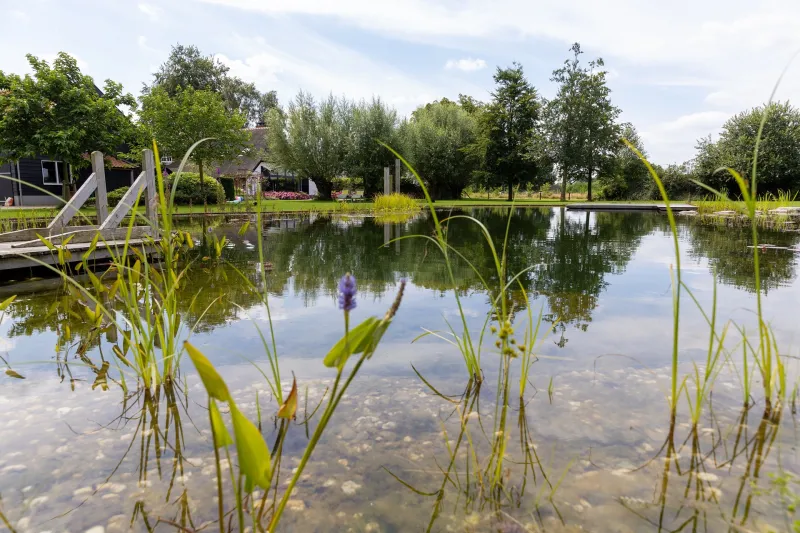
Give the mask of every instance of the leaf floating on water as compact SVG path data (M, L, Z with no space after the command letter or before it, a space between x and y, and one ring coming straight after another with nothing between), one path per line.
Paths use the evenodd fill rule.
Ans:
M198 350L187 341L185 341L184 345L190 358L194 364L209 396L215 399L226 402L231 402L231 397L224 381L207 358Z
M232 402L230 404L236 442L237 453L241 471L247 478L246 489L256 485L266 490L269 488L269 481L271 469L270 452L267 445L257 427L238 410Z
M291 391L285 402L280 407L277 414L278 418L291 419L296 419L297 403L298 403L297 394L297 387L296 378L293 377L293 383Z
M210 399L210 417L215 439L215 447L219 448L229 446L233 444L233 440L224 423L222 417L215 400Z
M26 378L15 371L9 368L4 372L8 375L13 378L22 379L26 379Z

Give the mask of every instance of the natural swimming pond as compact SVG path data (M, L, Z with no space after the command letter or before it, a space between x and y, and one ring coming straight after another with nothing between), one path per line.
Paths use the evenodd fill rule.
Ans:
M256 519L280 499L323 410L314 410L332 389L335 372L322 359L343 334L343 317L337 306L337 285L342 274L352 271L359 284L353 323L387 312L403 279L408 281L402 303L376 354L363 365L292 492L279 531L791 531L787 516L798 466L794 387L796 381L798 281L797 233L762 233L760 259L764 313L788 369L786 401L767 405L760 392L760 369L742 364L740 334L731 326L702 411L693 422L694 386L687 378L674 420L670 415L673 304L671 268L676 262L666 216L656 214L567 212L562 209L518 209L512 215L508 235L508 271L526 271L502 295L516 319L542 314L541 329L522 398L518 358L510 359L511 389L504 403L497 391L505 369L488 331L481 356L482 386L470 380L458 347L423 331L460 331L462 319L442 254L431 239L398 237L435 234L431 217L281 217L266 222L263 236L264 260L259 259L256 230L244 218L185 225L200 245L207 236L227 237L219 260L198 255L180 299L180 315L194 330L190 338L220 372L242 413L259 424L270 448L284 427L269 385L252 363L268 374L264 340L273 322L284 395L297 377L299 408L282 441L282 466L271 492L256 491L242 528L259 529ZM19 294L0 325L0 356L25 379L0 376L0 507L8 527L18 532L219 531L216 461L208 419L206 392L185 354L176 381L147 390L129 381L122 388L112 347L119 340L96 332L56 279L1 286L2 297ZM753 257L747 229L718 228L683 219L678 223L684 284L707 314L684 293L680 327L680 377L703 375L709 347L709 324L716 286L717 339L730 318L752 335L756 331ZM454 258L453 270L465 322L476 333L484 327L493 297L481 283L498 284L492 257L478 225L456 219L446 226L447 241L463 258ZM470 212L501 243L508 223L508 209L477 209ZM239 530L230 475L226 475L224 530ZM266 277L269 310L244 279L258 287ZM751 395L743 392L745 376L750 376ZM238 458L222 454L222 467Z

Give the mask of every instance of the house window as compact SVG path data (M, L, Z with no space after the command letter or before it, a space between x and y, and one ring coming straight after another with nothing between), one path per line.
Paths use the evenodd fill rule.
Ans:
M42 169L43 185L60 185L62 182L63 163L59 161L41 161Z
M163 156L161 156L160 161L162 164L171 164L173 163L173 159L171 156L165 155Z

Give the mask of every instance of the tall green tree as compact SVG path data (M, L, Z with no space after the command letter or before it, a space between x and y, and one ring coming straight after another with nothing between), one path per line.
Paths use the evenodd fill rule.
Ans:
M173 97L163 88L157 87L141 98L140 123L150 138L155 138L164 152L180 157L197 141L204 138L214 138L199 145L191 154L191 159L198 167L200 175L200 185L204 187L203 171L206 164L234 159L247 149L250 133L245 129L246 119L242 113L228 111L220 94L207 90L196 90L194 88L178 89ZM203 190L204 204L206 195Z
M253 83L247 83L237 77L229 76L230 68L211 55L205 57L195 45L186 46L178 44L172 47L169 57L154 74L152 83L143 87L143 95L148 95L154 88L161 87L171 96L175 96L181 88L215 92L221 95L228 111L241 113L246 117L248 124L254 125L263 121L267 110L278 106L276 91L260 92Z
M604 63L601 58L590 61L586 67L581 66L580 57L582 51L578 42L571 46L573 57L567 60L561 68L554 71L551 79L559 84L557 96L548 103L545 113L546 133L548 140L548 154L557 167L561 175L561 198L565 199L568 180L574 175L586 179L588 187L588 200L592 200L592 180L613 155L618 146L620 129L616 122L621 110L610 102L610 90L607 85L607 72L603 69Z
M135 109L137 101L129 94L125 93L119 83L107 79L101 92L90 76L82 74L74 58L61 51L51 65L31 55L26 56L33 71L32 75L21 76L0 71L0 160L16 161L21 158L45 155L61 160L74 169L89 165L84 155L95 150L117 154L121 145L132 136L133 127L130 117L120 110L120 105ZM72 174L68 173L64 182L64 198L68 197L72 185Z
M540 117L541 103L535 89L526 79L521 65L515 62L512 67L504 69L498 67L494 77L496 88L492 95L492 102L486 109L485 117L488 127L488 142L486 146L486 165L488 173L508 188L508 201L513 200L514 188L521 184L536 181L538 168L537 161L530 157L530 139L534 135L537 122Z
M628 198L641 199L649 199L649 192L652 188L652 179L645 164L634 151L630 149L623 139L631 144L647 159L647 154L640 135L634 126L629 123L623 123L620 129L620 138L612 155L598 177L602 190L602 199L611 200Z
M751 177L756 138L761 123L766 113L766 119L759 146L757 170L757 183L759 192L800 191L800 111L788 102L777 102L769 105L763 105L735 115L725 122L718 140L714 143L709 136L698 141L695 168L698 179L718 189L726 188L733 194L738 193L738 187L728 172L715 172L722 167L731 167L747 179Z
M349 133L345 165L346 171L350 177L359 179L363 182L365 196L372 196L382 190L383 174L384 167L393 166L395 157L392 153L377 141L381 141L396 149L398 120L396 111L378 98L374 98L368 102L363 100L347 107L350 114L348 132Z
M476 186L485 188L488 198L492 184L495 180L487 162L487 154L490 144L490 134L491 128L490 117L487 111L489 104L478 100L471 96L460 94L458 102L461 107L475 119L476 130L474 141L465 147L464 151L473 159L475 166L472 177L472 181Z
M460 198L465 187L470 183L473 173L477 167L477 161L466 149L475 141L476 131L476 123L475 118L458 105L449 100L444 102L433 102L415 110L410 118L401 125L402 146L406 157L425 182L432 199Z
M301 178L312 180L317 187L320 198L330 200L333 187L333 180L345 171L349 133L349 103L331 96L317 104L309 94L300 92L285 111L274 109L268 113L268 150L266 157L274 164L281 168L295 172Z

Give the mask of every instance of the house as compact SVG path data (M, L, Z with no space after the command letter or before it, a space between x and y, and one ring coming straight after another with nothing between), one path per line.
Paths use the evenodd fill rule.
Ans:
M210 174L218 178L222 176L233 177L237 190L243 191L249 195L256 195L260 186L267 190L305 192L313 196L317 195L317 187L311 180L298 178L294 173L279 169L269 164L264 158L267 148L267 130L263 125L247 129L251 134L250 146L245 150L234 160L212 165ZM162 164L171 172L175 172L181 161L177 161L168 156L162 158Z
M22 158L16 162L0 165L0 201L10 197L14 199L14 206L54 206L62 204L63 184L68 175L76 178L76 188L80 186L91 174L91 168L87 167L75 170L65 163L46 156L38 156L34 158ZM140 164L131 163L112 156L105 156L106 166L105 174L107 191L131 185L141 171ZM83 156L88 160L89 154Z

